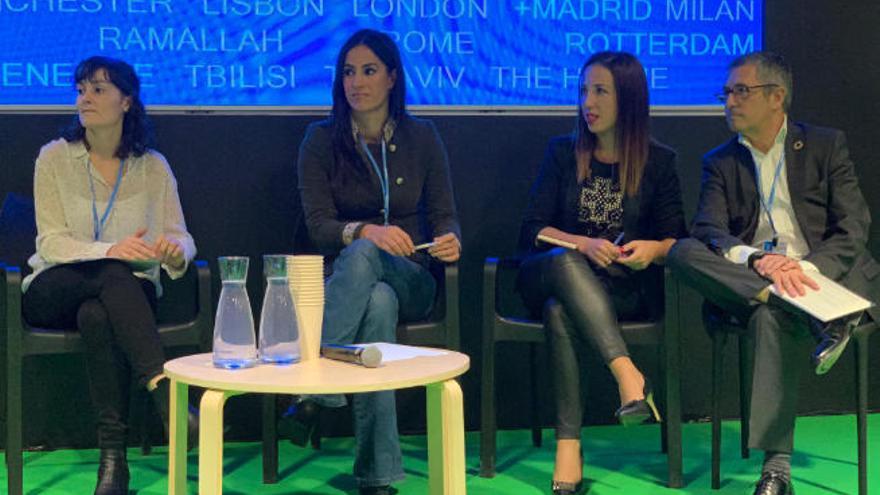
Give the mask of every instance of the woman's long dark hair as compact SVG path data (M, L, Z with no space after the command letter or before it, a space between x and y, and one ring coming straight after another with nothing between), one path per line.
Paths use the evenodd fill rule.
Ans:
M124 114L122 134L120 142L114 155L119 158L125 158L130 155L139 156L143 155L152 143L153 138L151 125L140 97L140 81L132 66L122 60L99 56L93 56L79 63L74 74L74 84L92 80L99 71L103 69L106 73L109 81L115 85L123 95L130 99L130 105L128 111ZM69 142L82 141L88 150L90 146L86 137L86 130L82 125L79 116L75 116L70 126L62 130L61 136Z
M356 32L347 40L340 50L337 59L332 93L333 103L331 114L332 118L332 144L338 163L349 166L358 172L368 173L367 165L363 161L357 151L353 137L351 122L351 108L346 98L343 84L345 59L350 50L357 46L363 45L370 49L386 66L389 74L396 73L396 81L390 91L388 102L389 118L399 123L407 117L405 105L406 78L399 51L395 43L387 34L372 29L364 29Z
M634 55L624 52L599 52L590 57L582 68L578 110L575 133L575 148L579 183L589 176L591 158L597 142L596 136L589 129L584 118L584 80L587 70L595 64L604 67L612 73L617 98L617 117L615 143L619 166L620 187L627 196L633 196L637 193L648 156L650 138L648 88L644 68Z

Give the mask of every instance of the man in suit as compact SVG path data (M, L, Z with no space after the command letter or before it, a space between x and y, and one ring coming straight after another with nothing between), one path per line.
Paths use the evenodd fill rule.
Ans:
M842 131L790 121L787 115L792 95L791 70L781 56L768 52L757 52L742 56L731 64L728 79L719 98L724 104L728 125L738 135L704 156L700 200L691 231L694 238L677 242L666 260L685 282L697 288L711 304L739 318L755 336L755 361L749 447L765 450L765 462L754 495L792 494L790 466L796 411L799 372L811 350L817 375L827 373L845 348L852 329L859 319L877 316L855 314L824 325L769 292L770 285L796 298L819 287L810 275L818 272L871 300L876 300L875 281L880 268L866 250L870 216L858 184Z

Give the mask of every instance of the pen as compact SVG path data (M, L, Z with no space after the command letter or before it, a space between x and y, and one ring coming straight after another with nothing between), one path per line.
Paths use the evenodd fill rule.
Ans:
M624 233L625 232L621 231L616 238L613 243L617 247L621 257L624 257L628 255L627 253L620 244L622 241L624 237Z
M416 251L429 248L435 245L437 243L433 242L428 242L426 243L420 244L415 246L414 248Z

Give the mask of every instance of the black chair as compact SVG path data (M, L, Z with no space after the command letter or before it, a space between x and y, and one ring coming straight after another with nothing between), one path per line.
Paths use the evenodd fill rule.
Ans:
M711 461L711 489L720 489L721 408L721 398L724 393L723 386L723 352L729 337L735 337L738 343L739 373L739 398L741 425L740 446L741 458L746 459L751 456L748 445L749 429L750 394L753 372L754 336L746 331L746 327L734 316L726 313L715 305L705 302L703 306L703 320L712 341L712 352L711 425L712 446Z
M703 303L703 318L712 339L712 393L711 397L712 431L711 489L720 489L721 403L723 372L723 352L728 336L735 335L738 340L740 390L741 458L749 458L748 438L749 434L750 406L754 360L754 338L746 329L746 325L734 316L709 303ZM869 338L878 327L876 322L871 321L858 326L854 332L852 342L856 363L856 374L855 379L857 414L858 472L859 495L868 495L867 459L868 362Z
M452 350L458 350L460 341L459 322L459 299L458 264L445 265L444 274L438 287L436 302L427 320L399 324L397 328L397 342L410 345L440 347ZM278 463L277 402L280 396L264 393L262 405L263 482L267 484L276 483L278 479ZM316 428L311 439L312 448L320 449L320 428Z
M532 441L535 446L541 446L541 436L536 397L536 367L537 345L545 342L545 333L542 322L523 317L502 315L511 307L525 307L513 289L513 281L521 260L514 258L487 258L484 265L483 284L483 333L482 356L480 477L491 477L495 476L496 442L495 347L497 342L521 342L530 344L530 383L532 407ZM665 315L663 321L620 321L622 334L629 345L652 345L658 348L662 380L658 381L658 395L665 406L665 416L661 426L662 449L668 455L668 487L682 487L681 407L680 403L679 282L667 269L665 276Z
M21 289L22 273L19 266L33 250L36 233L33 202L30 198L9 194L5 200L0 216L0 272L4 282L0 286L0 317L6 333L6 365L7 397L6 460L8 476L8 494L21 495L23 482L22 395L22 378L25 358L39 355L82 354L85 348L79 332L69 329L46 329L29 327L21 316ZM206 261L195 261L181 280L172 282L163 274L164 295L159 302L157 318L161 340L165 347L195 347L207 350L211 338L213 318L211 299L210 273Z

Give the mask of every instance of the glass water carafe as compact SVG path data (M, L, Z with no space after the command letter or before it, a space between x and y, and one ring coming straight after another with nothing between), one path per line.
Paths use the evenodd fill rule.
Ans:
M299 334L295 306L288 286L286 255L264 255L264 272L266 279L266 287L260 319L259 346L259 353L261 361L268 363L285 364L300 362L300 351Z
M252 367L257 361L257 353L253 318L249 299L246 288L246 282L249 257L218 257L222 288L218 304L215 320L213 343L213 362L216 367L231 369Z

